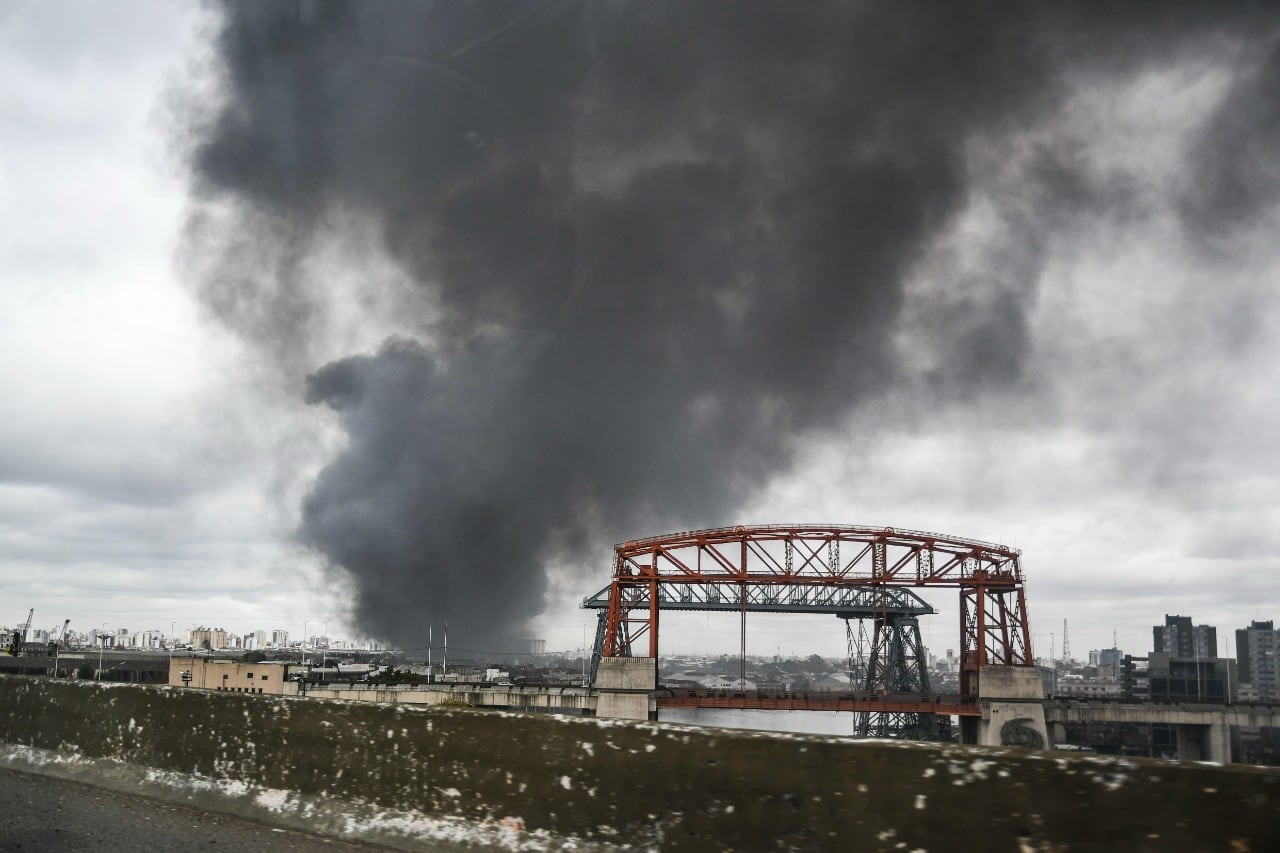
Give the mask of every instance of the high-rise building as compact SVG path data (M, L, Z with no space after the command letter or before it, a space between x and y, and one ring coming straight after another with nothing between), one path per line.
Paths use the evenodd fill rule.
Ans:
M1253 621L1248 628L1237 629L1235 633L1237 668L1240 684L1248 685L1256 692L1258 700L1264 702L1280 702L1280 632L1275 631L1273 620L1263 621Z
M1164 626L1153 626L1153 651L1181 658L1212 658L1218 655L1216 632L1216 627L1207 625L1193 626L1191 617L1178 615L1166 615Z
M1098 675L1120 675L1124 668L1124 653L1116 648L1103 648L1098 650Z
M288 645L288 632L281 629L276 629L271 632L271 646L277 648L286 648Z
M197 627L191 631L191 645L198 649L223 649L228 648L228 639L225 630L218 628Z

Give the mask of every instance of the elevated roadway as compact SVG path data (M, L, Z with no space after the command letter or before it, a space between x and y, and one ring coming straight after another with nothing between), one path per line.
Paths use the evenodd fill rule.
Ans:
M1064 725L1069 724L1149 724L1173 726L1176 730L1178 758L1182 760L1206 760L1226 764L1231 763L1230 727L1265 728L1280 728L1280 706L1245 704L1219 705L1200 703L1123 702L1099 700L1051 699L1045 701L1045 720L1053 741L1064 741Z

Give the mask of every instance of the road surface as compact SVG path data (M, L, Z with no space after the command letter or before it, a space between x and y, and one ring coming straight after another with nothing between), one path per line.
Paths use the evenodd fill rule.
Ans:
M390 848L321 837L291 830L282 830L234 816L222 815L86 786L75 782L0 769L0 851L31 853L68 853L72 851L117 851L124 853L171 851L330 851L338 853L372 853Z

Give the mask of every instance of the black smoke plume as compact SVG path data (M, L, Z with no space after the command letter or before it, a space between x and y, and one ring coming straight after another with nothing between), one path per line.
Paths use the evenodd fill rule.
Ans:
M189 249L208 257L200 293L217 315L285 367L307 366L306 400L336 411L350 443L320 475L305 501L300 537L355 580L358 619L371 634L420 647L427 619L452 623L455 647L510 649L544 605L549 559L595 566L582 591L607 580L609 542L658 531L736 521L734 508L789 462L800 439L869 404L903 373L889 340L904 306L904 279L967 199L967 147L978 139L1017 134L1060 105L1067 73L1125 74L1149 61L1216 40L1248 40L1274 22L1252 6L1111 3L1095 15L1037 3L539 2L401 3L231 2L221 9L215 48L222 90L191 124L194 205L233 211L230 226L193 213ZM346 224L370 228L412 284L395 295L409 333L319 368L307 360L326 312L359 312L359 284L345 303L319 293L308 264ZM1034 262L977 323L969 316L945 370L949 384L1018 383L1027 340L1024 307L1034 294ZM1275 106L1230 141L1256 152L1276 141ZM1221 185L1250 186L1240 164L1204 157L1203 173ZM1274 61L1248 87L1274 93ZM1044 170L1071 186L1070 162Z

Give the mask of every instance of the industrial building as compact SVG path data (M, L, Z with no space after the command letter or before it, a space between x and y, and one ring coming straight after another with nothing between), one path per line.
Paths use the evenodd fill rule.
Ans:
M188 657L171 659L168 683L172 686L189 687L233 692L271 694L292 694L297 690L293 680L294 676L306 674L310 669L309 665L287 662L265 662L249 663L233 660Z

